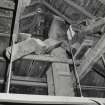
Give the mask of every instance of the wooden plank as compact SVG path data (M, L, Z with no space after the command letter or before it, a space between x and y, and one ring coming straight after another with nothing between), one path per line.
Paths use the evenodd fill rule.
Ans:
M53 70L51 65L48 69L47 73L46 71L47 78L48 90L48 95L54 96L55 95L54 82L53 73L52 69Z
M101 75L100 76L105 78L105 67L102 57L93 65L92 69L97 73L99 74L97 75ZM101 82L101 79L100 80Z
M74 22L64 15L50 5L44 0L42 2L39 1L38 3L43 3L49 9L55 13L58 14L58 16L60 16L65 19L64 20L66 20L67 22L70 23L70 24ZM32 16L36 14L36 12L33 12L21 17L21 19L27 18L28 17ZM36 2L37 3L37 2Z
M79 77L81 80L84 76L85 78L85 76L91 69L94 63L97 62L97 61L105 51L105 33L97 43L94 48L91 49L85 57L84 61L83 59L82 61L79 67L78 66L78 71Z
M93 45L93 41L92 40L84 40L79 49L79 47L74 56L74 59L75 59L79 57L80 58L81 56L80 56L81 54L81 52L84 53L82 54L83 57L83 54L85 54L85 52L89 49L89 47L91 47ZM83 49L86 49L86 51L85 52L82 52ZM87 48L87 49L86 48Z
M8 9L13 10L15 9L15 3L13 1L9 1L9 0L8 1L4 0L0 0L0 8Z
M31 77L19 76L12 76L11 78L12 80L23 81L33 82L37 82L42 83L40 82L46 83L46 79L44 78L35 78Z
M63 58L61 57L57 57L49 55L28 55L24 57L23 58L23 59L27 59L31 60L42 61L51 62L62 63L73 64L72 59ZM77 65L80 64L78 59L76 62Z
M46 87L47 89L47 83L43 83L32 81L27 81L23 80L25 81L17 80L11 80L11 85L15 85L28 86L35 86ZM0 79L0 84L3 84L4 82L4 80L2 79Z
M70 5L71 6L72 6L78 10L86 16L92 19L94 19L96 17L92 15L92 14L85 10L86 9L82 7L69 0L63 0Z
M105 66L105 58L103 54L102 55L101 57L102 59Z
M52 63L53 73L54 82L55 88L55 95L64 96L74 96L73 86L73 82L72 78L71 74L72 75L70 72L70 69L68 64L56 63ZM54 49L51 53L51 55L59 57L62 57L62 55L65 59L66 57L66 53L64 49L60 48L58 48Z
M9 39L10 35L11 34L1 33L0 33L0 36L3 37L8 37Z
M20 58L33 52L34 52L38 54L39 52L39 55L41 51L44 50L45 46L45 44L41 41L38 40L34 38L30 38L26 40L13 45L13 46L6 49L6 55L8 58L9 59L10 59L11 53L11 49L14 48L12 51L12 61L14 61Z
M98 20L93 22L91 20L91 24L85 27L84 28L80 33L81 34L89 34L96 33L96 32L101 30L103 24L104 26L105 22L105 18L102 18Z
M12 15L8 16L9 15L0 14L0 18L4 18L11 19L14 17Z
M50 51L58 46L60 46L62 42L60 41L58 41L51 39L50 38L45 40L46 41L41 41L40 39L32 38L28 38L28 39L13 45L13 46L6 49L6 55L8 58L9 59L10 59L11 53L11 48L14 48L14 50L12 50L12 61L14 61L22 57L31 53L35 52L35 54L43 54L51 52Z
M58 104L73 105L86 105L84 104L89 105L97 105L97 103L91 100L99 101L97 102L101 103L105 104L105 99L103 98L93 98L79 97L67 97L61 96L63 97L59 96L48 96L36 95L32 95L18 94L12 94L0 93L0 102L5 102L18 103L33 104Z
M34 16L36 13L36 11L29 13L26 15L21 16L20 19L24 19L30 17L30 16ZM35 0L30 4L29 3L28 7L34 6L34 5L42 3L40 0ZM27 7L28 6L24 7L27 8Z
M91 86L81 85L82 90L92 90L101 91L105 91L105 87L95 86Z
M26 15L21 16L20 18L21 20L29 17L33 16L37 14L36 12L33 12L29 13Z
M43 3L46 7L55 13L59 16L61 17L70 24L74 23L76 22L74 22L64 15L54 8L50 5L44 0Z

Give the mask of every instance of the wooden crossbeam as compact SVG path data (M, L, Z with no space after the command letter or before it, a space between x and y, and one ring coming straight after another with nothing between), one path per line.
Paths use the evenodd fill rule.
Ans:
M12 94L0 93L0 102L16 103L20 103L33 104L58 104L73 105L86 105L84 104L89 105L97 105L97 103L95 101L98 101L100 103L101 103L105 104L105 99L103 98L91 98L77 97L71 97L57 96L48 96L36 95L32 95L18 94ZM93 101L91 100L96 100L94 101Z
M70 24L74 23L76 22L74 22L67 17L61 13L56 9L54 8L44 0L43 0L43 4L49 9L55 13L59 16L61 17Z
M0 37L10 37L10 34L4 33L0 33Z
M15 76L15 75L11 77L12 80L23 81L34 82L38 82L43 83L41 82L46 83L46 78L35 78L31 77L19 76Z
M98 20L93 23L92 23L89 25L85 27L84 28L81 32L80 34L89 34L96 33L98 29L98 32L102 27L101 26L105 24L105 18L102 18Z
M84 61L83 59L79 67L78 68L78 72L80 80L84 77L86 76L86 75L91 69L94 63L97 62L97 61L105 51L105 33L97 43L94 48L91 49L85 57Z
M105 66L105 58L103 53L101 57L104 64Z
M73 63L72 59L67 59L53 56L45 55L28 55L22 58L24 59L33 60L40 61L53 62L58 63L62 63L73 64ZM79 64L79 61L77 59L76 64Z
M14 85L29 86L35 86L46 87L47 89L47 83L44 83L32 81L27 80L29 81L23 80L25 81L21 80L11 80L11 84ZM4 82L4 80L2 79L0 79L0 84L3 84Z
M11 19L14 17L12 15L8 16L9 15L0 14L0 18L4 18Z
M29 13L26 15L21 16L20 18L21 20L32 16L36 15L36 12L32 12L30 13Z
M97 66L99 67L95 66L97 67L93 67L93 70L101 76L105 78L105 73L99 65Z
M32 4L33 5L37 4L35 3L42 3L49 9L60 16L69 23L70 23L70 24L74 22L67 17L54 8L50 5L44 0L41 2L40 1L38 2L38 1ZM36 14L37 13L34 12L30 13L26 15L21 17L21 19L24 19L28 17L32 16ZM30 6L31 6L31 5L30 4Z
M105 91L105 87L95 86L91 86L81 85L82 90L92 90L101 91Z

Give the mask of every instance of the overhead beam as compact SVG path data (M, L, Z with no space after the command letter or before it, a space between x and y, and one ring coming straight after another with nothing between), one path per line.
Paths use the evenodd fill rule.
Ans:
M61 17L70 24L74 23L76 22L74 22L64 15L54 8L50 5L44 0L42 1L45 6L49 9L55 13L59 16Z
M74 22L68 18L57 10L55 9L44 0L43 0L40 2L41 1L33 3L32 5L35 5L37 3L42 3L43 4L49 9L55 13L60 16L70 24ZM36 14L37 13L34 12L30 13L26 15L21 17L21 19L27 18ZM30 6L31 6L31 5L30 4Z
M8 15L0 14L0 18L4 18L11 19L14 17L11 15L10 16Z
M46 78L37 78L31 77L19 76L15 76L15 75L10 78L13 80L22 81L35 82L39 82L40 83L41 82L46 83Z
M0 33L0 37L8 37L6 38L10 37L10 34L6 33Z
M84 29L79 33L82 34L89 34L96 33L96 32L101 30L103 24L104 26L105 22L105 16L104 18L100 18L100 19L94 22L93 22L89 25L84 27Z
M19 80L11 80L11 84L14 85L29 86L35 86L46 87L47 89L47 83L44 83L32 81L27 81L23 80L25 81L21 80L23 81ZM0 84L3 84L4 82L4 80L2 79L0 79Z
M26 15L21 16L20 19L20 20L33 16L37 14L36 12L32 12L30 13L29 13Z
M93 86L81 85L82 90L91 90L89 91L94 90L102 92L105 91L105 87L97 86Z
M98 73L100 76L105 78L105 73L103 72L103 70L100 69L100 67L97 68L97 67L95 68L94 66L93 69L96 73ZM99 66L99 65L98 65Z
M21 16L20 19L24 19L34 15L37 13L35 12L31 12L33 13L29 13L26 15ZM35 1L31 4L27 6L30 7L28 6L33 6L42 2L39 0L38 1L34 0Z
M91 49L85 57L85 59L83 59L79 67L78 68L78 73L80 80L84 77L86 76L86 75L91 69L94 63L97 62L97 61L105 51L105 34L104 34L94 47Z
M56 9L54 8L50 5L44 0L43 1L39 2L41 1L36 1L36 2L30 5L31 6L32 6L38 3L42 3L48 8L52 11L57 14L63 18L65 19L63 20L66 20L69 24L74 23L74 22L67 17L61 13ZM86 16L92 19L96 18L96 17L92 15L92 14L88 12L82 7L78 5L73 2L68 0L63 0L66 2L70 5L72 6L81 12ZM37 13L33 12L31 13L30 13L26 15L21 17L21 19L22 19L32 16L36 14Z
M71 6L75 8L85 15L86 16L92 19L96 18L95 17L95 16L92 15L92 14L85 10L86 9L76 4L70 0L63 0L66 2Z
M15 103L19 103L34 104L59 104L74 105L86 105L84 104L89 105L97 105L97 103L95 101L96 101L101 104L101 103L105 104L105 99L103 98L91 98L77 97L71 97L57 96L48 96L36 95L32 95L18 94L12 94L0 93L0 102L6 102ZM93 101L91 100L96 100L94 101Z
M30 60L43 61L49 62L62 63L73 64L73 63L72 59L66 59L61 57L57 57L48 55L28 55L22 58L25 59ZM76 64L79 64L79 61L76 61Z

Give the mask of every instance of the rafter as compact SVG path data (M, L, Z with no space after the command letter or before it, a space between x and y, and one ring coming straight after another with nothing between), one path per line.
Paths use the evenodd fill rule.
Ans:
M86 9L76 4L70 0L63 0L66 2L71 6L72 6L78 10L86 16L93 19L96 17L92 15L92 14L85 10Z
M83 59L79 67L78 68L78 72L80 80L84 77L86 76L86 75L91 69L94 63L97 62L97 61L105 51L105 33L97 43L94 48L91 49L88 53L84 60Z
M43 0L43 4L48 8L59 16L63 18L65 20L70 24L75 23L73 21L58 11L58 10L54 8L50 5L44 0Z
M54 8L44 0L41 1L43 2L38 1L30 5L31 6L32 6L38 3L42 3L43 4L49 9L60 16L70 24L74 22L73 21L63 14L56 9ZM86 16L93 19L96 17L94 16L83 8L83 7L80 6L71 1L65 0L63 1L67 2L70 6L72 6L78 10ZM22 19L32 16L36 14L37 13L33 12L31 13L30 13L26 15L21 17L21 19Z
M69 23L69 24L74 23L73 21L61 13L50 5L44 0L42 0L42 2L41 3L46 6L49 10L53 11L53 12L61 17ZM33 12L31 13L30 13L26 15L21 17L21 19L23 19L27 18L36 14L37 13ZM35 3L39 3L41 2L36 2L31 5L35 5Z

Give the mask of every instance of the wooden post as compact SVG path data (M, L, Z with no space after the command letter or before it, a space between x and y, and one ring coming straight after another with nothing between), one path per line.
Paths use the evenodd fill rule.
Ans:
M53 73L52 69L53 70L51 65L48 69L47 74L47 78L48 90L48 95L54 96L55 95L54 82Z
M70 69L68 64L56 63L52 63L53 75L54 80L55 94L57 96L74 96L73 86L72 82L73 84L72 76L70 75L72 75L69 69ZM49 38L56 39L54 40L59 40L61 41L66 40L66 35L65 31L66 33L65 28L66 30L65 25L64 19L63 21L60 17L54 16L54 20L53 20L49 34ZM51 55L55 56L61 58L59 57L67 58L66 52L64 48L60 47L55 49L51 52ZM50 88L52 87L47 87Z

